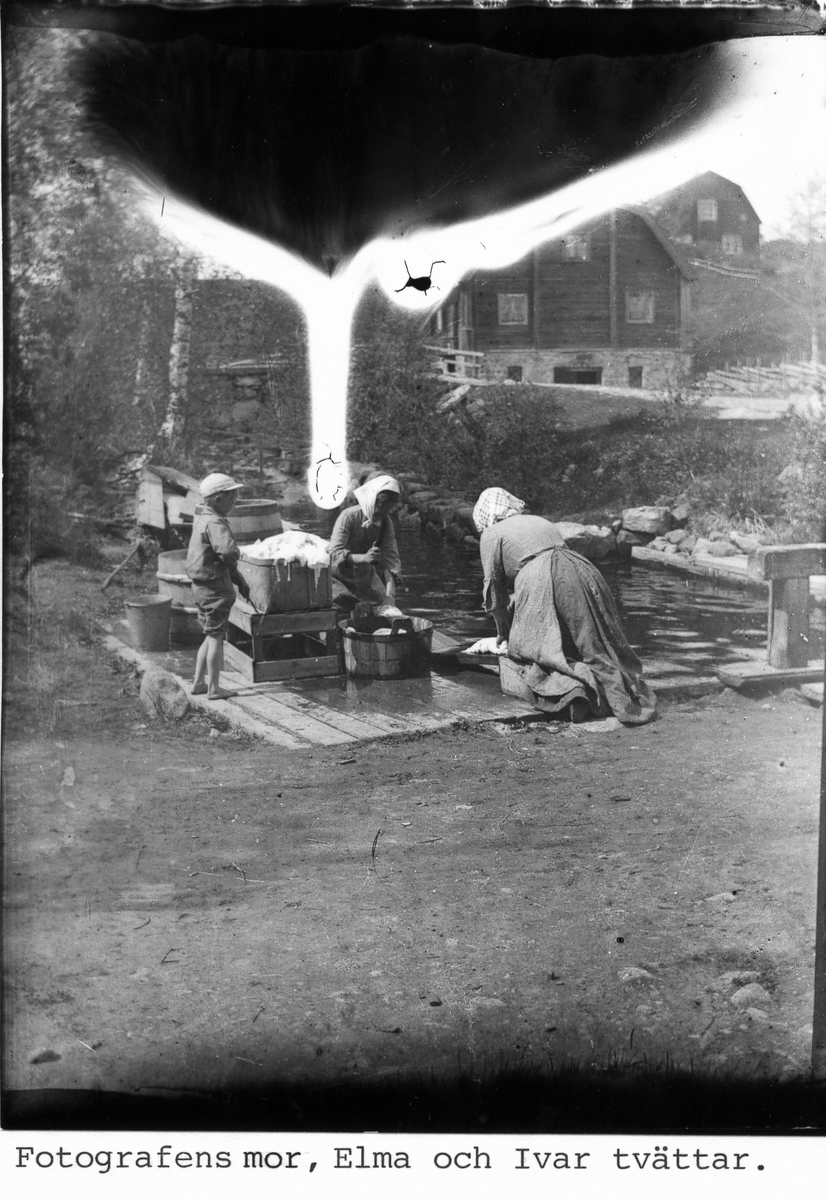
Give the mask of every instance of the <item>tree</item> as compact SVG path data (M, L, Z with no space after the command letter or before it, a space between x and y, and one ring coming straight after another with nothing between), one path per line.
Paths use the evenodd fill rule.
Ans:
M186 294L178 298L176 351L170 364L170 337L174 321L174 285L193 278L194 263L165 241L134 203L128 181L115 165L102 157L77 103L74 64L96 34L11 27L6 32L7 194L7 275L6 442L9 452L7 495L14 494L23 519L32 503L31 482L47 475L62 486L65 498L81 485L101 495L101 476L124 449L141 451L160 443L167 456L182 441L186 411Z
M791 196L787 224L788 237L795 246L778 278L779 287L792 303L797 314L808 330L810 346L810 360L814 365L821 362L821 341L826 333L826 173L812 178Z

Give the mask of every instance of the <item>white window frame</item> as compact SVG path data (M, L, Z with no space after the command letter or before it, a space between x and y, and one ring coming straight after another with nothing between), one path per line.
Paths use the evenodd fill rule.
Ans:
M528 293L497 293L498 321L499 326L527 326L529 322L529 300Z
M578 262L589 262L591 258L590 238L586 235L571 235L562 239L562 255L563 261Z
M718 206L716 198L702 198L697 200L697 218L699 223L712 223L718 221Z
M743 239L741 234L737 233L723 233L721 240L723 252L733 256L742 256L744 252Z
M625 291L625 318L627 324L650 324L654 323L655 299L655 293L649 290L639 292Z

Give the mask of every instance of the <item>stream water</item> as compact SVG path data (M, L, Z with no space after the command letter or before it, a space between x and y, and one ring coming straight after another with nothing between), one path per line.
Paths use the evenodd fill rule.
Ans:
M744 650L766 650L767 592L734 582L722 584L710 578L635 564L606 565L601 568L615 598L626 635L643 662L666 660L700 675L708 672L712 665L734 660ZM443 631L465 642L494 633L493 620L481 610L482 574L478 552L417 529L396 526L405 582L396 599L406 613L426 618ZM303 528L328 538L331 528L330 516L309 504L283 506L283 516ZM824 634L823 611L813 611L811 659L823 656Z

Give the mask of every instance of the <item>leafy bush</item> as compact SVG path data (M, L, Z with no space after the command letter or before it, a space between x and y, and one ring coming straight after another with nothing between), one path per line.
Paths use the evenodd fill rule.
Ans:
M363 461L375 460L395 470L423 471L427 445L431 439L444 435L444 419L435 409L444 392L444 385L429 373L432 354L424 349L422 321L394 308L378 297L370 297L361 305L354 332L349 387L347 451L350 458Z
M821 400L805 413L792 412L786 419L790 445L786 468L782 471L779 484L781 498L780 511L788 526L787 539L794 542L826 541L826 406Z
M536 389L514 385L485 388L483 395L484 409L462 410L446 423L442 417L442 432L428 443L424 453L429 479L472 496L487 486L501 486L523 499L532 508L540 507L554 479L563 471L566 461L559 443L558 427L560 407L545 394L537 394Z

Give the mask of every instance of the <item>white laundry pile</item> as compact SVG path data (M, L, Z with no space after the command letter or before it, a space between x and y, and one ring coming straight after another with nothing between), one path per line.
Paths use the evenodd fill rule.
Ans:
M297 529L293 529L258 541L252 545L239 547L247 558L273 561L277 563L291 563L316 568L328 567L330 563L329 550L329 543L316 535Z
M507 655L508 646L506 641L497 647L497 636L490 636L479 640L463 652L470 654L486 654Z

